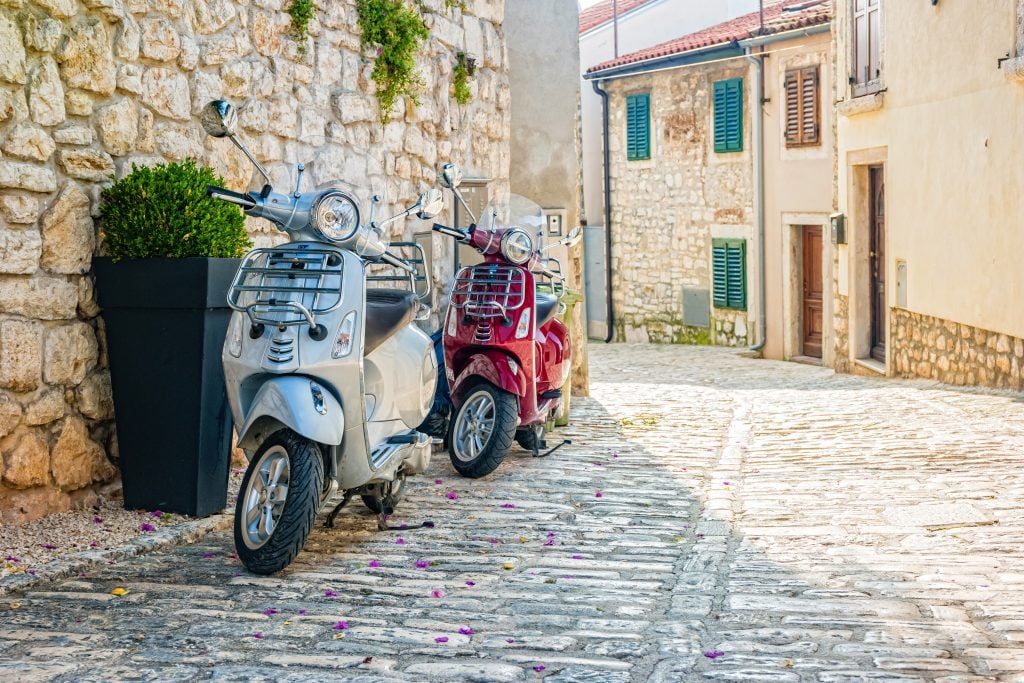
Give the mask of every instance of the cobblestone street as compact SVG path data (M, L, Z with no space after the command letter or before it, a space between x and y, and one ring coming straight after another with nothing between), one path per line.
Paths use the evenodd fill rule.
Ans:
M593 397L573 402L573 424L562 433L574 443L539 461L516 448L490 478L474 481L458 478L444 453L436 454L429 475L415 480L393 523L434 521L435 529L377 533L374 518L360 507L345 513L334 530L317 527L296 563L277 577L243 574L228 533L210 535L199 543L120 562L0 600L0 680L158 680L545 681L1024 681L1024 407L1019 396L973 393L932 384L860 379L809 366L747 359L723 349L672 346L594 345L590 348Z

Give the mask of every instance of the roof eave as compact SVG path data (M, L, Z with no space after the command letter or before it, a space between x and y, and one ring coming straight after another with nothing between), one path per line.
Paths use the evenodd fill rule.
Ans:
M611 67L587 73L583 76L587 80L602 80L637 75L651 71L704 62L722 58L743 55L743 50L737 41L715 45Z
M738 45L744 48L756 47L801 37L817 35L830 32L831 28L831 20L823 23L797 29L792 29L787 31L760 36L755 37L739 41Z

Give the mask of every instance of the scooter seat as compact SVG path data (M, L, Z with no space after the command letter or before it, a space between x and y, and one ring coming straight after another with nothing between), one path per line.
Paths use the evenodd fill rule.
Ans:
M539 328L554 318L558 311L558 298L553 294L545 292L536 292L535 297L537 314L537 327Z
M418 303L418 297L413 293L405 290L368 288L366 292L366 318L364 356L369 354L413 319Z

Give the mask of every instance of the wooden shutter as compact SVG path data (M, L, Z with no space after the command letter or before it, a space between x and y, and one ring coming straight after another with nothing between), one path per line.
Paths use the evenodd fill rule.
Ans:
M713 89L714 149L717 153L743 151L743 78L715 81Z
M851 55L853 68L850 81L853 86L853 94L857 96L876 91L879 86L880 77L881 37L880 25L881 21L881 0L853 0L853 54Z
M650 97L649 93L627 96L627 160L641 160L650 158Z
M746 240L714 239L712 245L713 297L713 307L741 310L745 310L747 305L746 274Z
M820 108L818 78L819 73L817 65L800 69L787 71L785 77L785 134L787 147L820 144Z

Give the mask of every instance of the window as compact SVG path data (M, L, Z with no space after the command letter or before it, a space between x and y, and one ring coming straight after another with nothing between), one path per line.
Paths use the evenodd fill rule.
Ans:
M718 153L743 151L743 78L715 81L713 90L714 124L714 151Z
M881 12L881 0L854 0L853 35L853 72L850 77L854 97L877 92L880 88L880 64L881 42L880 22Z
M794 147L820 144L820 115L818 77L819 71L817 66L787 71L785 75L785 138L787 147Z
M626 112L627 120L627 160L643 160L650 159L650 93L628 95Z
M746 310L746 240L738 239L713 239L712 246L713 285L713 303L715 308Z

